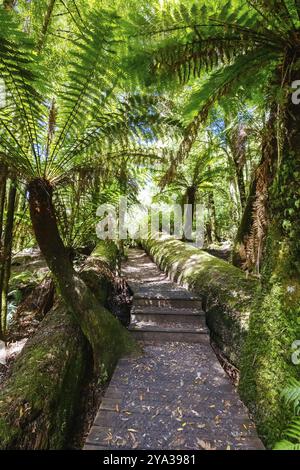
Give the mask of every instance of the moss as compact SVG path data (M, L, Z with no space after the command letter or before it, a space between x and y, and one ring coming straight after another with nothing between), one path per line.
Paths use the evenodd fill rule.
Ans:
M248 328L252 301L257 285L257 281L246 277L244 273L230 264L194 247L188 246L180 241L171 238L160 240L147 240L142 242L144 246L163 270L168 272L171 278L203 297L204 301L208 325L211 331L211 335L228 359L237 366L239 366L242 349Z
M53 448L61 448L64 444L68 434L74 407L74 397L79 391L84 371L84 363L86 359L86 342L72 318L63 306L57 308L48 315L41 324L35 335L28 342L14 365L10 375L0 392L0 445L1 449L24 448L38 449Z
M290 378L300 378L299 366L292 365L291 356L292 352L291 347L293 342L300 337L300 285L299 276L295 276L290 261L288 245L279 241L280 235L277 230L271 229L268 237L266 263L264 268L261 286L258 290L252 309L249 332L246 343L242 361L240 391L244 400L254 414L259 431L268 447L273 447L274 443L282 437L282 433L291 417L291 410L284 405L280 395L282 390Z
M92 257L97 258L104 262L113 270L116 266L117 261L119 253L117 245L112 241L110 240L103 240L98 243L96 248L95 249L92 254Z

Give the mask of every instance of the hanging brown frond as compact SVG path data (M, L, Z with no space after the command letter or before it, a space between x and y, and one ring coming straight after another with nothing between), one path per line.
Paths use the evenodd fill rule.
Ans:
M263 138L262 151L262 161L256 171L255 180L256 178L256 186L255 195L252 212L252 227L249 235L245 237L243 244L246 259L242 266L247 271L260 275L260 269L265 241L270 219L268 203L269 197L269 190L273 179L274 169L278 154L278 143L276 135L274 131L277 119L277 106L273 105Z

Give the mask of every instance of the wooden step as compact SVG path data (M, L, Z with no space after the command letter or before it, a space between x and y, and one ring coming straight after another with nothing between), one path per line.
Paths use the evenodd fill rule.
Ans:
M164 326L170 324L170 325L177 324L183 326L181 327L188 326L197 327L201 328L206 326L206 319L205 312L194 309L174 309L170 308L150 307L134 307L131 312L131 324L140 323L138 322L160 325Z
M137 315L131 315L131 325L143 324L147 326L154 326L169 327L177 329L182 328L191 328L198 329L205 328L206 324L205 317L197 316L186 316L158 315L146 315L141 314Z
M152 286L140 287L134 294L134 298L140 299L155 298L160 298L176 300L186 300L201 301L200 297L193 294L182 288L176 287L173 288L169 287L164 287L164 285L158 284L159 285Z
M175 342L198 343L209 343L209 336L207 328L187 329L181 328L174 328L150 327L144 326L141 328L139 328L135 325L130 325L129 329L137 340L144 341L148 341L160 343L167 342Z
M145 306L133 305L131 309L131 313L137 315L141 314L148 315L164 315L179 316L183 315L188 316L206 316L205 312L201 309L197 308L185 308L183 307L181 308L165 307Z
M187 295L182 295L178 292L169 292L155 293L151 292L145 293L138 293L134 294L133 299L133 306L135 307L139 306L156 307L171 307L175 309L181 309L179 308L190 309L197 309L202 310L202 303L201 299L197 298L190 297Z

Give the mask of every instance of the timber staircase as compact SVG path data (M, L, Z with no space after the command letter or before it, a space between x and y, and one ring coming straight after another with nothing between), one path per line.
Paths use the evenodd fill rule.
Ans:
M131 320L129 329L135 336L137 340L150 341L159 343L168 341L194 343L209 341L208 331L205 320L205 313L202 309L202 299L190 293L185 289L169 281L166 276L158 271L156 266L152 263L147 255L142 250L131 250L128 262L123 269L123 274L127 281L133 293L133 302L131 312ZM132 259L136 261L133 269Z
M101 404L98 413L86 439L84 450L132 450L136 449L151 450L213 450L217 449L236 450L255 450L264 448L257 435L255 427L237 393L217 359L210 345L201 300L184 289L169 281L165 276L142 250L130 250L128 261L123 265L123 274L126 278L133 293L130 329L137 339L142 341L143 353L140 357L126 357L119 361Z

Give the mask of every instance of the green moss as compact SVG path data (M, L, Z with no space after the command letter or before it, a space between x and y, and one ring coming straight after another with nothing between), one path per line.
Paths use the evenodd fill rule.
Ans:
M118 255L119 254L117 245L112 241L110 240L103 240L98 243L96 248L95 249L92 254L92 257L97 258L104 262L113 270L116 266Z
M57 443L56 449L64 444L68 433L74 405L73 396L79 390L84 370L83 358L85 357L85 341L77 326L64 307L59 307L46 317L34 336L29 341L14 365L10 376L0 394L0 445L1 449L10 448L49 448L52 440ZM69 373L70 368L74 372L71 377Z
M258 429L268 447L272 448L275 442L282 438L282 433L291 417L291 410L284 405L280 393L291 377L300 378L299 366L292 365L291 356L292 352L291 347L293 342L300 337L299 319L300 315L300 282L291 266L288 246L284 243L279 243L279 235L277 230L270 230L267 247L267 261L264 268L261 286L258 290L252 309L249 332L246 343L242 361L240 391L243 398L255 417Z
M11 374L0 391L0 449L61 449L65 447L72 425L85 372L93 362L92 356L88 354L87 341L77 323L66 307L61 302L57 307L49 312L40 325L34 336L29 340L21 354L14 363ZM138 347L128 332L93 296L89 295L90 291L85 288L83 292L86 304L84 323L88 324L95 337L95 342L98 346L97 359L102 365L98 371L98 380L103 383L108 380L120 356L139 351ZM105 270L99 274L99 283L93 283L91 290L95 292L100 291L101 299L106 300L107 291L103 286L105 278ZM109 256L111 264L113 262L112 249ZM85 284L81 281L80 286Z

